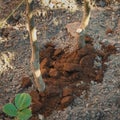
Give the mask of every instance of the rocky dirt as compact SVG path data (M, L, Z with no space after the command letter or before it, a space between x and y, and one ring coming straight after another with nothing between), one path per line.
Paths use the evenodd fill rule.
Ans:
M90 23L86 31L85 39L87 43L85 47L81 49L76 47L77 43L71 36L67 31L65 26L69 23L72 23L81 20L82 15L81 8L75 12L71 12L65 9L51 10L47 11L41 7L38 1L36 1L35 6L39 9L40 13L35 19L38 32L38 39L40 43L41 50L40 53L41 69L44 81L46 82L46 89L44 93L38 93L32 84L33 77L30 68L30 64L29 62L31 54L30 45L27 32L25 25L25 15L23 11L25 10L25 6L23 4L10 19L4 27L0 29L0 120L9 120L13 119L6 116L2 111L2 107L5 103L13 101L15 94L23 92L28 92L32 97L32 104L31 106L33 114L31 120L38 120L44 119L42 115L48 120L119 120L120 118L120 51L120 6L118 2L110 5L111 6L103 6L103 2L99 2L99 7L95 8L92 12ZM12 1L5 2L4 0L2 10L4 10L5 5ZM1 19L7 15L5 14L1 14ZM13 3L17 5L17 2Z

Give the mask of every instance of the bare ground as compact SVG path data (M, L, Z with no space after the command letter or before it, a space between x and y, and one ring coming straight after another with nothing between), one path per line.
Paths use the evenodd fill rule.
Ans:
M117 48L117 53L110 56L105 63L107 66L107 70L104 74L103 82L98 83L93 80L90 81L89 88L87 98L86 97L86 92L82 90L82 95L76 98L67 108L62 111L54 111L46 120L109 120L119 120L120 118L119 113L120 115L120 101L119 103L120 95L120 40L120 4L115 4L110 7L101 8L93 9L91 18L90 23L86 32L93 40L93 45L96 50L102 50L101 43L105 45L113 45ZM11 120L3 114L1 110L3 105L8 102L11 102L16 94L22 92L29 92L35 88L31 87L25 88L21 87L22 79L27 76L31 80L33 79L29 61L31 54L30 45L27 34L25 24L25 18L24 13L19 15L21 16L10 18L13 19L8 22L4 28L0 29L0 120ZM79 10L74 13L72 13L66 10L49 10L46 17L36 17L36 24L38 31L38 39L40 43L40 47L43 48L46 43L51 41L55 45L55 49L61 49L68 53L75 50L75 42L68 34L65 29L65 25L68 23L77 21L81 20L81 10ZM96 61L95 65L101 67L99 56ZM24 5L20 9L22 12L24 9ZM77 84L78 86L84 82ZM35 5L39 8L38 4ZM38 113L35 115L38 116Z

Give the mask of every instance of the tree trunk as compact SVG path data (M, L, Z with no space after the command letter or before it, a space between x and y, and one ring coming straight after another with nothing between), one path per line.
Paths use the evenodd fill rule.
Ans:
M39 54L40 49L39 47L39 43L37 42L37 38L36 29L34 24L33 13L33 5L34 1L32 0L26 0L26 5L27 19L28 29L30 41L32 53L31 60L31 66L34 78L33 82L36 88L39 92L42 91L46 90L45 89L45 84L42 78L42 75L40 69Z

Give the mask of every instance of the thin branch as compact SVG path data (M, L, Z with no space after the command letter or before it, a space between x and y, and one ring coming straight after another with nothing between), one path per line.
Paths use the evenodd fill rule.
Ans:
M36 29L34 24L33 11L33 7L34 1L32 0L26 0L26 6L27 16L28 30L30 38L31 50L32 50L31 63L31 67L33 72L34 80L34 84L37 90L40 91L44 91L45 89L45 84L42 78L42 75L40 69L39 54L39 43L37 42L37 38Z

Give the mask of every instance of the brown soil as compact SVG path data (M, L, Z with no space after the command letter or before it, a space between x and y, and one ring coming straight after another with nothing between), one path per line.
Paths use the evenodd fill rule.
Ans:
M88 98L91 81L95 81L97 83L102 82L104 75L106 67L105 63L107 59L110 54L115 53L115 47L111 45L107 46L102 45L102 51L96 51L93 47L92 38L86 35L86 39L87 45L84 47L86 48L78 49L70 53L69 53L61 49L56 49L54 45L50 43L46 45L44 50L40 52L41 58L40 56L42 75L44 80L46 84L46 89L44 93L40 93L34 90L29 93L32 97L32 106L31 104L33 115L31 120L38 120L38 114L43 114L48 117L52 112L56 110L63 109L71 104L76 97L82 95L83 91L86 92L86 99ZM23 7L20 11L16 11L14 15L7 21L10 24L0 31L0 36L4 38L4 36L6 41L0 44L1 50L3 52L7 52L16 51L17 55L16 56L16 60L12 60L11 63L16 66L14 70L9 69L9 63L8 66L7 71L1 70L5 72L0 77L1 81L0 88L1 89L0 96L0 120L11 120L1 110L3 104L13 101L14 95L20 92L27 92L31 90L31 87L28 89L24 89L29 87L32 83L31 80L33 77L29 68L29 63L31 52L30 53L29 42L25 38L25 34L26 30L22 29L19 25L19 23L24 25L24 17L18 12L24 11ZM88 32L91 36L98 35L103 41L103 37L104 38L110 41L109 43L117 41L119 38L119 26L120 21L118 21L117 29L112 29L111 20L114 24L119 18L119 10L117 11L104 8L106 9L96 10L93 13ZM78 21L82 13L79 11L74 14L67 12L59 10L55 10L53 16L51 11L47 13L50 18L48 19L41 18L43 17L38 18L37 26L38 30L42 32L38 37L40 42L45 41L49 38L53 40L60 38L60 33L58 36L54 37L57 33L57 29L62 30L64 38L64 29L62 29L65 25L71 22ZM115 101L113 105L111 103L112 100L109 96L113 96L117 90L116 86L114 89L110 87L111 91L109 92L108 99L105 98L106 92L98 95L101 100L101 105L105 108L103 109L110 108L109 104L111 105L111 109L108 111L104 111L105 113L109 113L111 117L108 119L117 119L116 111L117 107L114 106ZM1 11L0 18L2 21L2 18L6 18L16 6L20 0L7 1L0 1L1 6L0 11ZM102 66L98 67L94 67L94 61L96 56L100 56L102 59ZM51 21L54 21L54 18L57 18L58 20L62 20L62 24L56 27ZM44 35L45 30L43 30L43 26L47 26L50 33L45 36ZM119 79L119 74L114 69L114 67L110 67L116 74L117 79ZM100 105L99 103L89 102L90 106L93 103L95 107ZM22 82L22 91L19 85L19 78ZM113 110L113 115L110 114L113 107L116 107ZM73 38L71 43L71 39L69 44L73 44ZM63 45L62 39L59 45ZM106 101L107 105L102 103ZM97 34L96 35L96 30L99 30ZM111 71L108 75L113 74ZM116 20L112 20L112 18L116 18ZM119 107L118 98L117 104ZM24 75L30 77L23 77ZM103 84L103 89L105 86L103 82ZM114 85L118 83L114 82ZM94 89L98 89L96 86ZM10 25L11 28L7 27ZM69 29L68 31L74 29ZM99 37L94 37L95 39ZM7 55L9 59L9 54ZM64 40L65 39L67 41L65 36ZM110 103L107 100L110 100ZM115 15L111 13L115 13ZM12 29L15 27L16 29ZM116 96L118 93L116 92ZM116 81L116 79L113 80Z
M115 53L115 47L110 45L110 46L105 47L104 45L102 51L97 51L93 48L92 43L89 38L90 37L86 36L86 40L87 44L84 48L78 49L70 53L67 53L61 49L55 49L54 45L50 43L45 46L46 47L40 54L41 61L40 65L42 73L43 78L46 84L46 90L42 93L40 93L36 91L31 91L30 94L32 97L32 106L33 117L30 119L34 120L38 118L34 116L38 113L43 114L46 116L44 117L49 116L52 112L54 110L62 109L66 107L71 104L74 99L74 98L81 95L83 91L86 91L86 99L87 97L89 88L91 81L96 81L97 83L102 82L103 78L103 74L105 70L105 66L104 63L107 59L107 58L111 53ZM96 56L102 57L102 64L101 68L95 68L94 65L94 61ZM29 86L30 82L27 77L26 79L27 84L28 82L28 86L25 82L25 77L22 84L24 88Z

